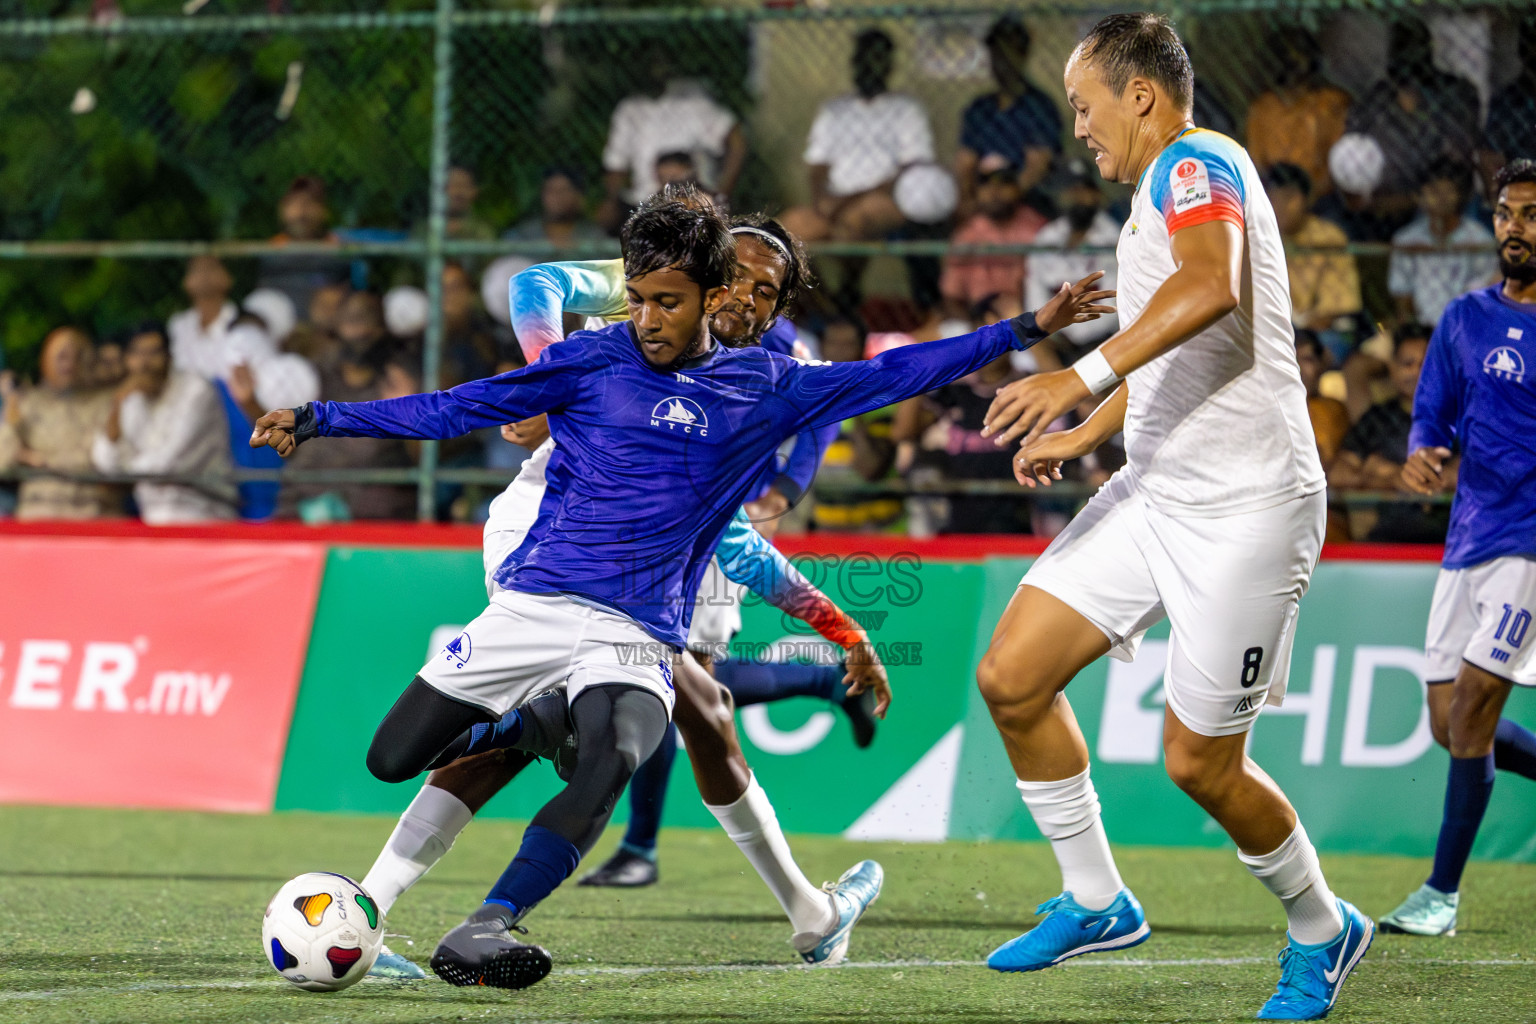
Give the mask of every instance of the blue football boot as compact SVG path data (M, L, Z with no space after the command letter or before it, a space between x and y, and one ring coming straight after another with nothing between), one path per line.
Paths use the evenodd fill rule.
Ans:
M825 884L823 888L830 896L836 919L831 928L823 934L799 933L790 940L807 964L832 967L842 961L846 954L852 929L867 909L879 896L883 883L883 868L876 861L864 860L850 868L834 883Z
M1084 908L1065 892L1036 908L1036 914L1046 914L1045 919L1029 931L998 948L988 958L987 965L994 970L1020 972L1041 970L1079 955L1133 947L1147 940L1150 932L1142 907L1129 890L1123 887L1109 907L1097 911Z
M389 949L388 945L381 945L378 955L373 966L369 969L367 977L386 979L394 981L410 981L425 980L426 974L418 965Z
M1351 904L1339 899L1337 904L1346 926L1339 936L1328 942L1305 947L1291 940L1278 956L1283 971L1277 990L1256 1015L1259 1020L1314 1020L1326 1017L1337 998L1343 982L1373 942L1375 924Z

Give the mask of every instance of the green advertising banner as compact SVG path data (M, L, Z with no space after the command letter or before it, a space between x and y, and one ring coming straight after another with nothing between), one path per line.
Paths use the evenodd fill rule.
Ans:
M1019 800L1000 741L973 684L975 666L1028 561L923 562L915 556L797 555L794 563L866 626L888 663L896 700L871 749L856 751L840 711L807 697L740 711L742 745L787 830L872 839L1038 838ZM1426 855L1433 850L1448 757L1430 738L1421 682L1423 633L1437 567L1431 563L1335 562L1321 564L1301 610L1287 701L1261 715L1250 753L1290 795L1318 846L1326 850ZM330 554L276 802L276 808L396 813L414 796L415 786L387 786L369 777L363 760L374 727L426 658L485 606L478 551L338 547ZM1151 632L1134 664L1101 659L1067 690L1087 739L1110 838L1120 843L1217 846L1228 840L1163 774L1160 749L1166 626ZM1523 780L1498 785L1476 852L1481 857L1536 860L1536 803ZM744 629L733 648L738 657L759 657L815 638L808 628L750 597L743 609ZM560 785L547 765L534 765L484 811L496 817L529 817ZM714 826L679 758L664 820L672 826ZM1536 702L1517 690L1506 713L1536 725Z

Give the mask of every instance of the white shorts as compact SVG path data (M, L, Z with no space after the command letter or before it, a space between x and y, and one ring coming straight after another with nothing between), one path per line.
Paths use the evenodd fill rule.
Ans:
M547 486L545 473L554 445L553 438L547 438L523 463L518 474L505 490L492 501L483 532L483 558L488 599L501 589L494 579L494 575L506 559L521 543L536 520Z
M721 570L717 558L711 557L699 587L687 641L688 649L702 653L717 654L720 648L728 644L742 628L740 605L745 588L727 579Z
M672 649L649 634L633 620L608 610L589 606L562 595L524 593L500 590L491 598L488 607L426 663L418 675L445 696L483 708L498 717L530 697L564 686L572 703L587 687L618 684L637 686L655 693L671 712L675 699L671 669Z
M1172 630L1164 682L1168 708L1193 732L1212 737L1247 732L1265 703L1280 704L1287 686L1298 605L1321 551L1326 503L1322 491L1258 511L1219 517L1172 517L1154 508L1124 471L1111 478L1053 542L1020 582L1049 593L1083 615L1110 638L1112 657L1132 661L1145 630L1167 616Z
M1436 582L1426 637L1427 681L1444 682L1455 678L1463 661L1521 686L1536 686L1536 638L1529 629L1536 606L1536 559L1506 556L1465 569L1441 569Z

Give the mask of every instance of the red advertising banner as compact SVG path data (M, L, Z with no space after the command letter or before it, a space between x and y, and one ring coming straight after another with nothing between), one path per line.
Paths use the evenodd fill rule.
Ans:
M0 802L114 805L256 812L271 809L325 562L325 546L314 543L40 537L0 537Z

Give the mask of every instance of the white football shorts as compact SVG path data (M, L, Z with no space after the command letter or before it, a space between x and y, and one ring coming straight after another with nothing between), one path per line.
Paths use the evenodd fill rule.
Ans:
M1531 618L1536 612L1536 559L1510 556L1462 569L1442 569L1436 580L1426 639L1427 681L1444 682L1455 678L1463 661L1520 686L1536 686L1536 638L1530 635Z
M613 611L588 605L559 594L531 594L502 590L493 595L486 609L430 659L418 675L445 696L482 708L499 718L512 708L545 691L565 686L571 703L589 686L632 685L654 692L671 712L675 698L671 667L673 649L650 635L638 623Z
M518 474L505 490L492 501L483 531L483 558L488 599L501 589L493 577L506 558L519 546L536 520L546 488L546 469L555 444L553 438L548 438L523 462Z
M687 641L688 649L716 656L742 628L740 608L744 587L731 581L723 574L716 558L712 557L699 586Z
M1260 510L1218 517L1173 517L1153 507L1124 470L1108 480L1020 581L1049 593L1088 619L1111 639L1111 657L1132 661L1146 630L1166 616L1171 633L1164 683L1167 706L1194 733L1215 737L1247 732L1265 703L1280 704L1288 682L1297 610L1321 551L1326 505L1325 493L1318 492Z

